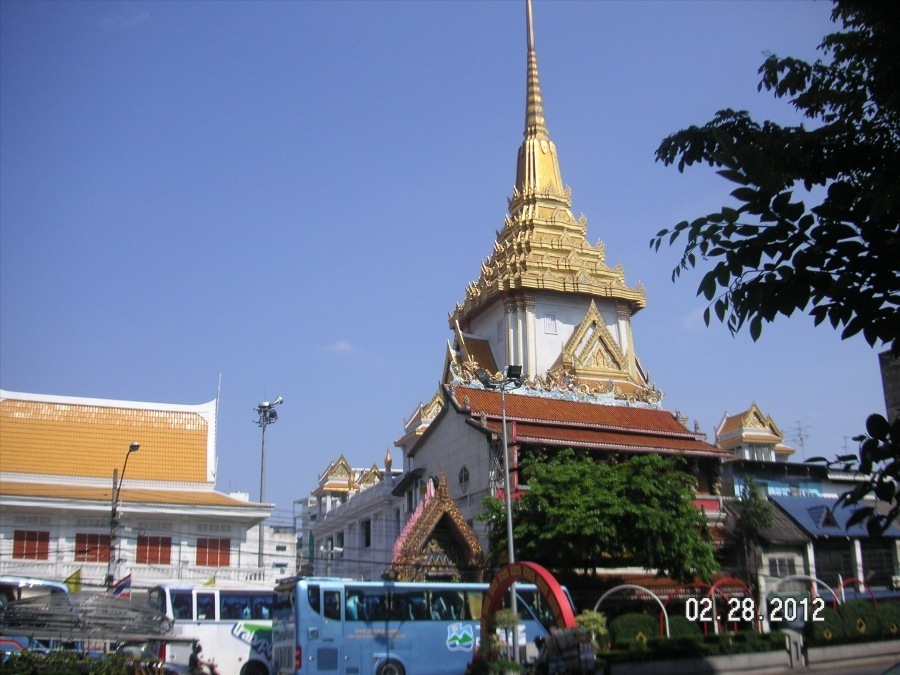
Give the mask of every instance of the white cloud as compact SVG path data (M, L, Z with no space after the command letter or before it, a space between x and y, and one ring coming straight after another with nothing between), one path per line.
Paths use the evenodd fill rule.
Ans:
M356 353L357 349L353 344L346 340L342 339L327 346L326 350L344 354Z

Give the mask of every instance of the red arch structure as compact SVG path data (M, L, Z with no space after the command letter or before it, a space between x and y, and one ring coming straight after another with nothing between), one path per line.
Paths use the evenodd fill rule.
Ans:
M570 601L560 585L549 571L541 565L531 562L518 562L509 564L498 572L492 581L486 593L481 616L481 635L488 634L488 618L501 608L504 595L515 582L525 582L535 585L553 613L557 626L561 628L570 628L576 626L575 616Z

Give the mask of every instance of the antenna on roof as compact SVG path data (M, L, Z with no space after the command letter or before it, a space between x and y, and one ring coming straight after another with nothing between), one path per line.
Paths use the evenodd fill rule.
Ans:
M796 425L796 430L791 439L799 445L802 458L806 460L805 451L805 441L810 437L806 432L812 428L811 426L802 424L803 420L809 419L807 416L794 421Z

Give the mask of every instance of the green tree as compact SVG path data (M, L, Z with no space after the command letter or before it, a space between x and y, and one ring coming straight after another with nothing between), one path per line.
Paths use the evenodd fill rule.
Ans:
M586 569L623 564L642 566L679 580L691 580L698 576L708 579L717 568L705 518L693 503L695 480L678 469L675 460L656 455L638 456L617 464L600 463L566 449L554 456L523 458L522 473L529 488L515 506L514 531L517 558L534 561L554 570ZM487 498L486 503L491 545L494 550L505 550L505 511L499 499Z
M869 344L891 343L895 353L900 353L900 197L900 7L897 3L839 0L831 17L846 29L826 36L819 48L831 60L812 63L770 55L761 66L759 87L789 101L812 125L782 126L770 121L756 123L746 111L722 110L706 125L690 127L667 137L656 151L657 160L680 168L703 162L717 168L719 175L740 186L730 193L737 204L660 231L650 242L655 249L686 234L686 247L672 279L706 261L715 263L702 279L697 292L710 302L704 317L709 324L711 310L735 333L747 322L754 341L761 335L763 321L770 322L780 313L789 317L795 310L808 311L818 324L827 319L845 338L861 332Z
M846 338L861 333L868 344L889 343L894 356L900 358L900 85L900 3L836 0L831 17L844 29L824 37L819 49L831 60L812 63L771 55L761 64L759 87L788 100L810 123L810 128L754 121L746 111L720 110L711 122L679 131L663 140L656 153L657 160L683 168L701 162L717 168L720 175L739 186L730 193L736 204L661 231L650 241L657 250L664 241L671 245L684 233L685 249L672 280L684 271L711 262L697 289L709 302L704 317L709 325L711 312L734 333L747 323L754 341L761 335L763 323L798 310L810 313L817 325L826 320ZM872 507L859 508L852 523L866 520L870 533L879 534L900 514L900 496L895 488L900 460L900 426L876 414L867 420L867 433L854 438L860 442L859 456L838 456L838 463L870 473L870 479L840 498L852 506L871 493L889 505L891 514L879 516Z
M758 487L752 476L748 476L742 490L738 506L739 510L735 528L735 533L742 546L744 559L744 568L747 579L751 586L755 588L758 569L758 546L761 541L762 531L774 523L774 513L770 504L759 493Z

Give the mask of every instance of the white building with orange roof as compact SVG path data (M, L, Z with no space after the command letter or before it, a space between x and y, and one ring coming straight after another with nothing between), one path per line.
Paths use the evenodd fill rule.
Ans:
M79 571L84 588L103 588L109 574L116 580L130 575L135 589L165 582L257 583L270 586L285 569L285 560L293 567L293 537L283 541L270 536L263 541L270 546L263 569L258 566L258 528L272 512L273 505L250 502L247 496L216 491L216 445L217 399L196 406L58 396L0 391L0 574L64 580ZM274 547L291 547L275 556ZM117 505L113 504L115 487L119 487Z

